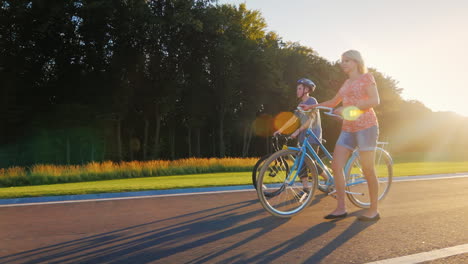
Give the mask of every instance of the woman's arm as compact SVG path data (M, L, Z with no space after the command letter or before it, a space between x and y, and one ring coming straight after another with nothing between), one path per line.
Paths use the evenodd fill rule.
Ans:
M365 110L376 106L380 104L380 99L378 91L376 86L375 83L373 83L365 88L368 95L368 99L359 102L355 105L361 110Z
M338 92L332 99L321 103L315 106L323 106L333 108L337 106L342 100L342 98L340 94Z
M319 106L331 107L332 108L336 107L342 100L342 98L340 94L338 92L332 99L318 104L313 105L309 105L301 104L300 107L304 110L306 111L316 107Z

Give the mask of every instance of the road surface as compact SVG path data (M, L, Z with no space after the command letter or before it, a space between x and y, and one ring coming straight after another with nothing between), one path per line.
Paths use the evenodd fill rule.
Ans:
M380 208L382 219L374 223L362 223L355 218L362 211L348 203L349 217L338 221L327 221L322 218L333 209L335 200L317 192L313 205L297 216L290 219L281 219L271 216L261 207L254 191L247 190L232 192L156 197L121 200L93 201L75 203L30 205L26 206L0 207L0 263L364 263L386 260L390 263L404 263L401 257L417 254L416 259L423 260L438 250L457 247L458 251L423 263L468 263L468 253L459 247L468 244L468 177L451 179L398 182L394 182L389 196L382 202Z

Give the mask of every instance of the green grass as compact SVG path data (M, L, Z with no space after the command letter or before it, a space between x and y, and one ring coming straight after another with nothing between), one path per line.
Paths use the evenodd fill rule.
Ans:
M124 179L72 183L45 185L28 186L0 188L0 198L8 198L31 197L44 196L63 195L82 194L101 193L134 191L155 190L172 189L201 187L238 185L251 184L251 172L237 172L233 173L197 174L170 176L146 177L142 178Z
M0 198L10 198L65 195L100 193L154 190L215 186L244 185L251 184L251 172L231 172L227 173L193 174L187 175L167 176L149 177L125 179L96 181L73 183L16 187L10 187L0 188ZM432 174L454 173L461 172L468 172L468 162L413 162L409 163L398 163L394 165L394 176L406 176Z
M438 151L436 152L405 152L399 153L394 156L392 152L392 157L395 163L416 162L462 162L467 160L466 154L459 153L443 152Z
M464 172L468 172L468 162L418 162L398 163L394 164L394 176L411 176L415 175L438 174L455 173Z

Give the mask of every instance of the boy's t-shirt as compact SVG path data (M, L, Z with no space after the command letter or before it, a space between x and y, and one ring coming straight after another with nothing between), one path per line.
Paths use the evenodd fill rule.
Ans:
M312 123L310 127L312 131L320 141L322 138L322 133L320 113L318 109L315 109L308 113L303 113L297 110L295 112L295 116L300 120L301 126L305 123L306 123L309 118L313 118ZM318 103L316 99L313 97L308 98L305 102L301 102L300 104L313 105ZM300 143L302 143L306 135L306 130L305 130L301 132L300 133L298 139ZM312 144L317 144L320 143L311 136L309 138L309 143Z

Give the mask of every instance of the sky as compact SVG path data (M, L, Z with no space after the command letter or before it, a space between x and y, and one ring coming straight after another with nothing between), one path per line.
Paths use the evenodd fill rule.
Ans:
M451 111L468 117L468 0L462 0L387 0L358 0L352 1L338 0L221 0L217 3L239 4L244 2L248 9L260 10L268 25L268 31L274 31L286 41L298 42L313 49L321 56L330 61L338 61L343 52L350 49L360 50L368 67L374 68L397 81L399 88L403 88L402 96L406 100L418 100L434 111Z

